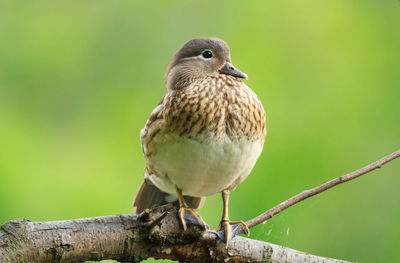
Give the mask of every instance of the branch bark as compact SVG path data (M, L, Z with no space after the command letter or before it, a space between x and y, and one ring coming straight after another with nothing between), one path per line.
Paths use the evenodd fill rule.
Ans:
M177 260L181 262L322 262L330 263L344 261L321 257L268 243L236 236L229 244L227 249L212 231L203 232L194 226L187 231L183 231L177 217L177 209L171 204L146 211L138 215L122 215L49 222L32 222L28 220L11 220L0 227L0 262L36 262L40 263L55 262L84 262L90 260L98 260L112 259L122 262L139 262L150 257ZM285 201L246 223L251 227L269 219L274 215L307 198L320 193L337 185L351 180L376 169L400 156L400 149L374 163L349 174L337 178L317 187L303 192Z
M268 243L241 237L235 237L230 243L228 248L210 231L204 233L194 226L187 231L182 231L177 216L177 210L171 205L166 205L138 215L122 215L49 222L32 222L24 219L10 221L0 227L0 262L41 262L84 262L90 260L98 261L108 259L112 259L121 262L138 262L151 257L161 259L169 259L184 262L311 262L338 263L344 261L315 256L288 248Z

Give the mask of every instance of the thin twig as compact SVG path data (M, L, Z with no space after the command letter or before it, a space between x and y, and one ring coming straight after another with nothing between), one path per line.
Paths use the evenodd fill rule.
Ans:
M266 221L271 218L275 215L295 204L305 199L320 193L337 185L354 179L362 175L370 172L378 168L380 168L385 164L399 157L400 157L400 149L391 154L384 157L379 160L360 169L348 174L338 177L319 186L309 190L307 190L294 196L287 200L272 208L260 215L246 222L247 226L250 228L255 226Z

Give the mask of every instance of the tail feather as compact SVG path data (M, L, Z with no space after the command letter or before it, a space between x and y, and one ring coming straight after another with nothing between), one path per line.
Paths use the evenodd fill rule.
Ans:
M172 195L168 193L163 192L154 185L148 180L144 180L139 189L133 202L133 213L139 213L147 208L151 208L157 205L158 206L164 205L171 202L169 201L178 199ZM205 197L198 197L184 196L185 200L189 207L197 209L202 207L205 201ZM174 204L178 206L178 201L173 201Z

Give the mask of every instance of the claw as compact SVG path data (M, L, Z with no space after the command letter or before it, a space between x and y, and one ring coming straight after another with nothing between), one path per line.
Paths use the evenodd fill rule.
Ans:
M188 225L195 225L200 226L200 228L204 230L208 230L209 227L208 226L198 213L194 210L196 209L185 207L181 207L179 210L179 218L182 224L184 230L186 231L188 227Z
M230 240L231 240L238 234L245 234L249 237L249 230L247 226L243 221L231 222L227 220L222 220L219 228L216 232L217 236L225 243L227 249Z
M238 229L235 235L238 234L246 234L248 237L250 234L250 233L249 229L247 225L244 221L240 220L241 221L230 222L230 224L235 226L236 225Z

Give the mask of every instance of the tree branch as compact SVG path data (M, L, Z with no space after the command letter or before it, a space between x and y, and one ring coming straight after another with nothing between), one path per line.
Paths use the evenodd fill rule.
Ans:
M203 232L195 226L184 232L177 217L177 209L171 204L165 206L146 211L138 215L121 215L49 222L33 222L26 220L11 220L0 227L0 262L36 262L40 263L51 262L84 262L90 260L99 260L112 259L122 262L137 262L150 257L177 260L183 262L313 262L346 262L338 260L321 257L268 243L240 237L233 238L227 249L212 231ZM344 182L349 181L378 168L390 161L400 156L400 149L374 163L349 174L337 178L315 188L303 192L285 201L246 223L251 227L267 220L273 216L294 204Z
M100 260L111 259L123 262L137 262L152 257L162 259L177 260L181 262L311 262L338 263L343 261L316 256L268 243L241 237L235 237L230 243L227 249L211 230L204 233L195 227L183 232L177 217L177 210L171 205L166 205L138 215L122 215L49 222L32 222L24 219L10 221L0 227L0 262L36 262L40 263L69 262L84 262L90 260Z
M380 168L385 164L399 157L400 157L400 149L391 154L384 157L379 160L360 169L353 172L336 178L321 185L311 189L302 192L294 196L272 208L260 215L246 222L249 228L253 227L261 223L265 222L277 214L295 204L305 199L320 193L340 184L354 179L362 175L370 172L378 168Z

